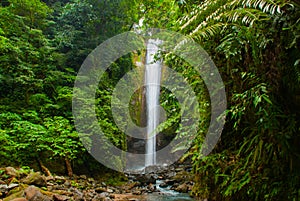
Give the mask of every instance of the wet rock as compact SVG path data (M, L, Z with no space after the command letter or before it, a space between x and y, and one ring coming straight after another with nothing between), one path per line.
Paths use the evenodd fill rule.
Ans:
M175 182L175 180L170 180L168 179L164 182L168 185L173 185Z
M149 192L154 192L156 190L156 186L152 184L149 184L148 189Z
M143 184L150 184L150 183L154 184L156 183L156 179L155 175L149 174L145 174L141 175L138 175L136 178L137 180Z
M164 188L168 187L169 186L166 182L162 182L164 183L159 184L159 187Z
M34 172L30 173L24 180L23 178L23 183L30 185L35 185L40 187L44 187L47 186L47 182L45 176L41 175L41 173L39 172Z

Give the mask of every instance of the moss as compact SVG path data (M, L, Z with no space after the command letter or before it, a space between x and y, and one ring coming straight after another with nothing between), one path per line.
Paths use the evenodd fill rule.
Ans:
M107 184L107 185L116 186L120 186L124 184L128 181L128 179L125 175L121 173L120 173L111 172L104 174L101 180Z
M10 195L3 199L3 201L9 201L13 199L23 197L24 195L24 190L20 190Z

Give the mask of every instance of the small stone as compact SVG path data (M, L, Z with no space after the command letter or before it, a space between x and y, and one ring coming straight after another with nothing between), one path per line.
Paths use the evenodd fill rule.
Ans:
M94 180L95 179L91 178L86 179L89 181L87 182L94 182Z
M11 201L29 201L25 198L14 198L16 199L12 199Z
M69 187L71 186L71 184L67 179L64 184L64 186Z
M107 189L106 192L111 193L115 192L111 189Z
M57 180L66 180L66 178L62 176L55 176L54 179Z
M130 198L127 200L132 201L141 201L139 199L135 198Z
M133 191L132 194L135 195L141 195L143 193L141 191L137 190L135 191Z
M108 197L109 195L109 193L105 192L98 194L102 197Z
M60 195L56 194L54 195L53 196L53 200L56 201L65 201L70 200L70 197L64 195Z
M106 189L102 187L99 187L94 190L98 193L106 192Z
M184 171L184 168L179 167L175 169L176 172L180 172Z
M149 185L148 189L152 192L154 192L156 190L156 186L152 184L149 184Z
M56 179L52 176L47 176L46 179L46 181L54 181Z
M80 175L79 178L86 180L87 178L87 176L85 175Z

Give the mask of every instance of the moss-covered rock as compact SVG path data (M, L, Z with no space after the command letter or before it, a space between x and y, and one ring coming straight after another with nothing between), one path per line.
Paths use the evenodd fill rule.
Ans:
M47 184L46 177L39 172L33 172L29 174L26 178L22 180L22 182L29 185L33 185L41 187L43 187L47 186Z

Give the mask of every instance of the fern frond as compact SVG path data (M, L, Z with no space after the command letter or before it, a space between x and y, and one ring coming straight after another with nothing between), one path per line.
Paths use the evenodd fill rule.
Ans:
M213 1L206 0L199 5L195 7L189 15L181 19L181 24L184 24L179 28L183 31L187 31L189 35L198 38L209 38L215 34L220 32L228 26L223 26L225 25L236 24L243 24L247 26L252 26L255 21L260 21L269 19L269 14L281 13L280 6L281 5L277 4L270 0L235 0L231 1L227 0L221 0ZM222 27L219 25L223 25Z

